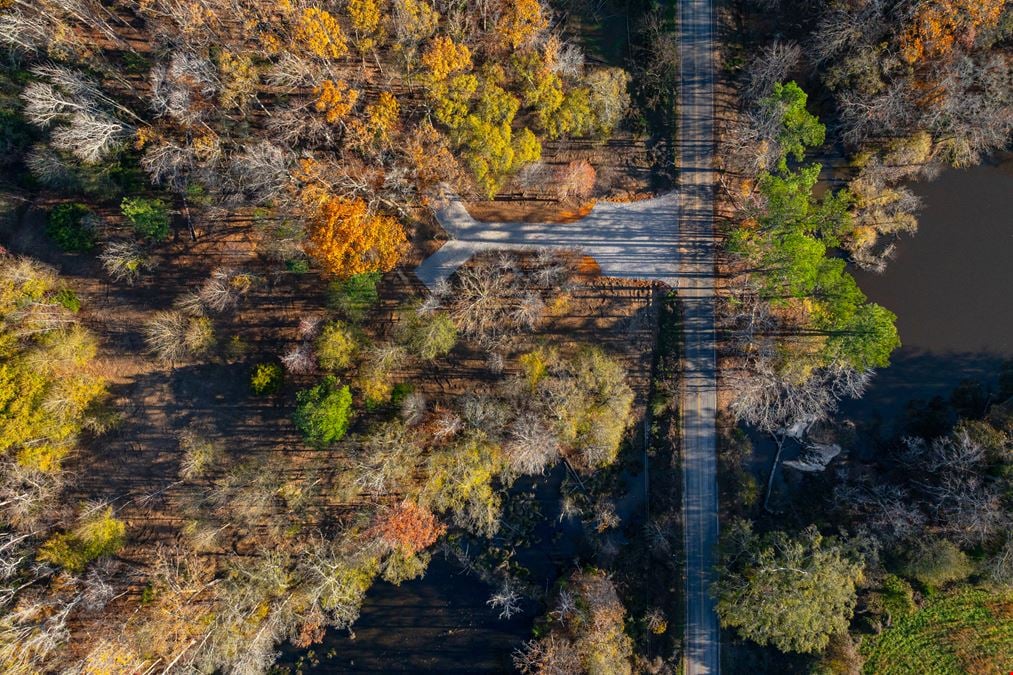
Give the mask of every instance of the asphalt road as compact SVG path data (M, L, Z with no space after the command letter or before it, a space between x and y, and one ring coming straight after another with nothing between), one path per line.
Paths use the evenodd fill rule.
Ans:
M454 195L445 196L436 210L437 220L452 239L415 269L419 279L432 289L479 251L502 249L575 248L595 258L604 276L660 280L677 289L683 305L684 366L681 410L686 612L684 673L690 675L719 673L720 631L710 592L718 540L718 502L716 476L716 367L714 317L714 197L716 177L714 169L714 0L679 0L681 83L678 104L678 149L679 185L676 191L654 199L631 203L599 203L587 217L571 223L476 222Z
M680 213L681 279L679 292L684 310L684 355L681 418L685 568L685 600L686 614L684 672L688 675L720 672L720 631L709 588L712 581L718 540L718 504L716 474L716 365L714 319L714 194L715 190L714 153L714 11L712 0L679 0L681 85L678 100L678 148Z

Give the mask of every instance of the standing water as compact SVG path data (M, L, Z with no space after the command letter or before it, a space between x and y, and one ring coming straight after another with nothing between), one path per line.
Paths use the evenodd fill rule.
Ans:
M844 413L870 427L882 422L884 433L893 429L909 400L946 396L965 379L994 384L1002 361L1013 357L1013 153L1004 153L975 168L945 171L938 179L912 186L924 201L917 234L897 243L897 254L882 275L858 271L854 276L869 298L896 313L902 347L893 354L890 367L877 373L864 399L842 405Z

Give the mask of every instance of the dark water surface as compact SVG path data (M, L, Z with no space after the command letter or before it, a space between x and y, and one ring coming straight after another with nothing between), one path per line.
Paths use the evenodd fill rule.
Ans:
M497 610L487 606L484 601L494 589L440 556L436 556L423 579L403 583L399 588L381 580L370 589L360 617L353 627L354 637L346 631L330 631L322 644L312 647L318 660L316 665L304 663L302 673L504 673L512 671L510 652L530 637L533 620L532 610L509 620L499 619ZM307 652L293 650L278 661L291 667L296 657Z
M890 367L879 372L863 400L844 404L842 412L864 425L883 422L887 432L909 400L945 396L964 379L994 382L1002 360L1013 357L1013 153L1005 153L975 168L945 171L934 181L917 183L912 189L924 200L917 234L897 242L897 254L883 275L856 271L856 279L869 298L896 313L902 348L895 352Z

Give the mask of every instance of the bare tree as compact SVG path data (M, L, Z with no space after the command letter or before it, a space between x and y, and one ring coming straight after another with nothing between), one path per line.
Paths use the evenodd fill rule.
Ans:
M500 585L496 591L491 595L486 604L495 609L500 610L499 617L501 619L508 620L521 612L521 608L520 604L522 599L516 588L515 584L510 579L506 579Z
M112 116L102 112L78 111L73 114L68 123L57 127L51 132L51 142L56 149L66 150L85 163L93 164L102 160L123 142L132 130Z
M206 108L199 102L212 98L219 85L214 67L207 59L201 58L184 50L177 50L173 54L169 63L153 67L150 74L150 106L157 116L167 116L188 125L200 123Z
M801 59L802 49L795 43L776 40L770 44L763 47L750 62L746 70L746 81L742 93L745 102L750 105L771 93L775 84L783 82L788 79L788 75L797 65Z
M44 50L49 46L53 34L53 27L45 18L38 14L28 14L20 8L14 8L6 10L0 17L0 42L6 45L14 51L25 53L37 53Z
M317 359L312 344L307 343L303 343L292 348L281 357L281 361L286 370L293 374L308 374L316 371L317 364Z
M252 275L232 268L216 268L201 287L199 293L199 297L204 307L214 312L222 312L234 307L245 294L253 287L255 280Z
M0 616L0 659L11 672L36 672L48 670L47 661L69 639L68 617L80 601L80 596L76 594L69 599L45 595L39 592L25 594L15 606Z
M773 432L783 430L800 423L807 425L824 419L835 410L839 401L845 398L856 398L861 396L871 377L871 371L857 371L845 366L834 366L818 369L802 383L780 374L772 362L763 356L754 360L750 366L732 375L732 386L737 394L730 407L736 417L764 431Z
M384 495L398 492L412 475L420 452L412 431L399 421L383 425L368 435L361 439L361 447L356 457L356 475L354 482L364 492L375 495Z
M5 521L18 531L31 531L54 516L56 501L64 485L65 475L61 472L41 472L15 461L0 463L0 507Z
M1008 586L1013 585L1013 537L1008 537L1003 546L988 560L986 568L991 579L996 583Z
M90 567L82 581L81 602L83 608L91 612L101 611L112 600L116 593L111 581L117 570L118 565L114 560L107 558L98 561Z
M555 62L552 65L552 70L563 77L574 78L580 77L584 70L585 58L582 48L576 44L568 42L562 45L557 53Z
M559 441L554 431L540 416L533 412L523 412L508 426L508 439L504 445L504 450L510 467L516 474L535 475L543 473L546 468L558 461L559 455Z
M577 647L567 638L554 635L549 635L542 639L525 642L522 648L516 649L512 655L514 665L523 675L578 675L585 672Z
M192 146L185 144L181 144L171 140L163 140L146 145L141 161L142 166L155 184L164 185L177 190L182 190L187 185L189 177L198 164Z
M289 171L292 160L291 153L287 152L280 146L267 140L245 145L241 152L232 156L229 171L232 181L232 189L253 203L266 203L275 199L289 180Z
M401 416L407 426L414 426L420 423L425 417L427 410L427 404L425 396L420 392L415 391L406 396L401 407Z
M496 434L506 425L509 413L504 402L487 394L478 393L466 395L462 402L462 417L465 423L472 428L484 431L491 434Z
M74 187L78 184L78 180L69 164L54 150L48 144L36 144L28 154L25 161L32 175L44 185L56 189L69 189Z
M188 316L182 311L165 311L156 313L145 326L145 338L150 350L163 361L177 361L189 356L198 356L204 354L213 345L214 335L210 320L201 316Z
M153 266L152 260L141 246L135 242L126 240L108 242L99 257L106 272L116 281L123 281L130 285L140 278L143 272L151 270Z
M71 96L58 89L50 83L45 81L35 81L28 84L22 91L21 96L24 102L23 113L27 121L41 128L47 128L55 122L66 121L73 113L87 111L87 106L78 102Z
M452 438L460 432L463 426L461 418L456 414L448 410L443 410L438 413L434 421L433 435L435 440L440 441Z
M616 511L615 504L612 500L602 497L595 501L594 510L594 520L595 528L598 533L603 533L618 526L621 521Z

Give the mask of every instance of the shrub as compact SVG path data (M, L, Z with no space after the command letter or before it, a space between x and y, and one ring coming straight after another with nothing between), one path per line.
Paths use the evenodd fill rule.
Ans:
M372 410L388 402L393 394L393 386L389 374L372 365L370 365L363 369L355 379L354 384L362 395L367 409Z
M206 474L208 470L216 464L223 453L221 447L211 439L211 429L197 425L191 425L179 433L178 437L180 448L183 453L180 463L179 475L182 479L187 480L197 478Z
M401 366L405 356L403 348L387 343L380 343L366 350L363 361L354 382L355 387L362 395L368 408L374 408L388 402L393 393L393 383L392 372Z
M83 571L87 564L98 558L116 553L123 545L125 537L125 524L113 516L112 507L106 507L96 513L83 519L72 532L54 535L40 547L38 554L40 560L58 565L70 572L77 573Z
M136 233L145 238L156 242L163 241L168 238L170 230L170 222L168 209L162 199L135 198L127 197L121 201L121 210L124 215L132 224Z
M43 472L59 471L61 460L71 452L82 429L93 422L95 408L106 394L102 379L94 374L90 364L97 351L97 340L73 319L68 307L73 308L77 299L72 292L62 293L54 270L25 258L7 257L0 258L0 452L14 457L20 466ZM6 509L17 511L30 505L17 500L7 502Z
M207 353L214 344L215 338L212 322L208 317L190 317L182 312L173 310L156 313L144 328L146 342L150 350L160 359L166 361L174 361L189 357L198 357Z
M277 363L271 362L257 364L253 369L251 374L250 387L252 392L256 395L267 395L276 393L280 389L283 379L283 372L281 366Z
M399 341L412 353L424 360L430 361L449 353L457 341L457 329L449 315L441 312L423 312L416 308L408 310L403 320L399 323L397 334Z
M186 332L184 336L184 343L189 352L196 356L206 354L214 346L215 338L213 325L211 321L208 317L191 317L188 323Z
M70 452L71 448L65 444L40 444L21 447L16 456L17 464L22 467L44 473L51 473L60 470L63 461Z
M915 544L910 550L906 551L899 570L902 575L916 580L930 589L967 578L972 573L972 566L966 554L953 543L944 539L927 539Z
M53 294L53 300L71 312L77 313L80 309L81 305L80 301L75 292L71 289L65 287L60 289Z
M347 431L352 413L352 396L347 386L339 386L338 380L332 376L328 376L319 385L299 392L297 396L298 406L294 416L294 423L309 442L318 445L325 445L340 440Z
M531 392L535 391L547 373L549 362L555 360L555 355L543 349L537 349L530 352L523 354L518 358Z
M448 513L454 524L477 535L488 537L495 535L500 526L502 506L502 496L493 483L503 468L503 456L500 448L479 438L469 438L449 447L434 451L428 459L428 477L423 492L426 506L435 511Z
M915 610L913 589L909 583L900 577L891 574L885 577L882 584L882 602L883 608L891 617L898 618L908 615Z
M600 468L613 462L617 456L622 439L629 425L634 395L627 383L625 371L620 363L610 358L597 348L585 348L574 357L561 363L551 378L544 381L542 386L548 393L555 418L559 420L560 441L580 451L581 464L590 468Z
M151 260L142 248L134 242L128 241L115 241L108 244L100 257L104 269L115 281L124 281L131 285L138 279L143 271L151 269L152 265Z
M0 166L6 166L18 161L25 149L30 145L32 138L30 128L24 120L13 109L2 109L0 113Z
M337 370L347 368L352 364L352 360L359 347L354 331L345 323L337 321L326 324L316 342L317 356L320 367L325 370Z
M404 401L414 392L414 387L408 383L403 382L395 385L392 389L390 399L392 405L396 407L401 406Z
M761 535L753 534L750 522L739 520L731 523L722 536L721 562L711 593L716 597L716 609L722 628L734 628L742 636L763 645L771 644L783 652L813 653L823 651L833 634L848 630L856 602L856 583L862 578L864 563L850 546L822 536L815 526L810 526L797 535L776 531Z
M339 311L351 321L360 321L371 308L378 303L379 299L377 285L382 276L380 272L372 272L355 275L347 279L332 281L328 287L328 305L334 309Z
M95 244L95 235L91 217L92 212L86 205L78 203L64 203L56 206L49 214L46 229L47 236L51 239L63 250L69 252L86 252L93 249Z
M393 551L385 560L382 573L382 579L398 587L403 582L424 576L432 555L428 553L411 553L399 548Z
M625 629L625 608L609 575L599 570L591 569L573 573L560 587L553 601L553 609L542 622L539 638L528 642L514 652L514 664L521 673L608 673L612 675L628 674L632 672L633 644ZM665 619L658 611L649 622L652 632L664 632Z

